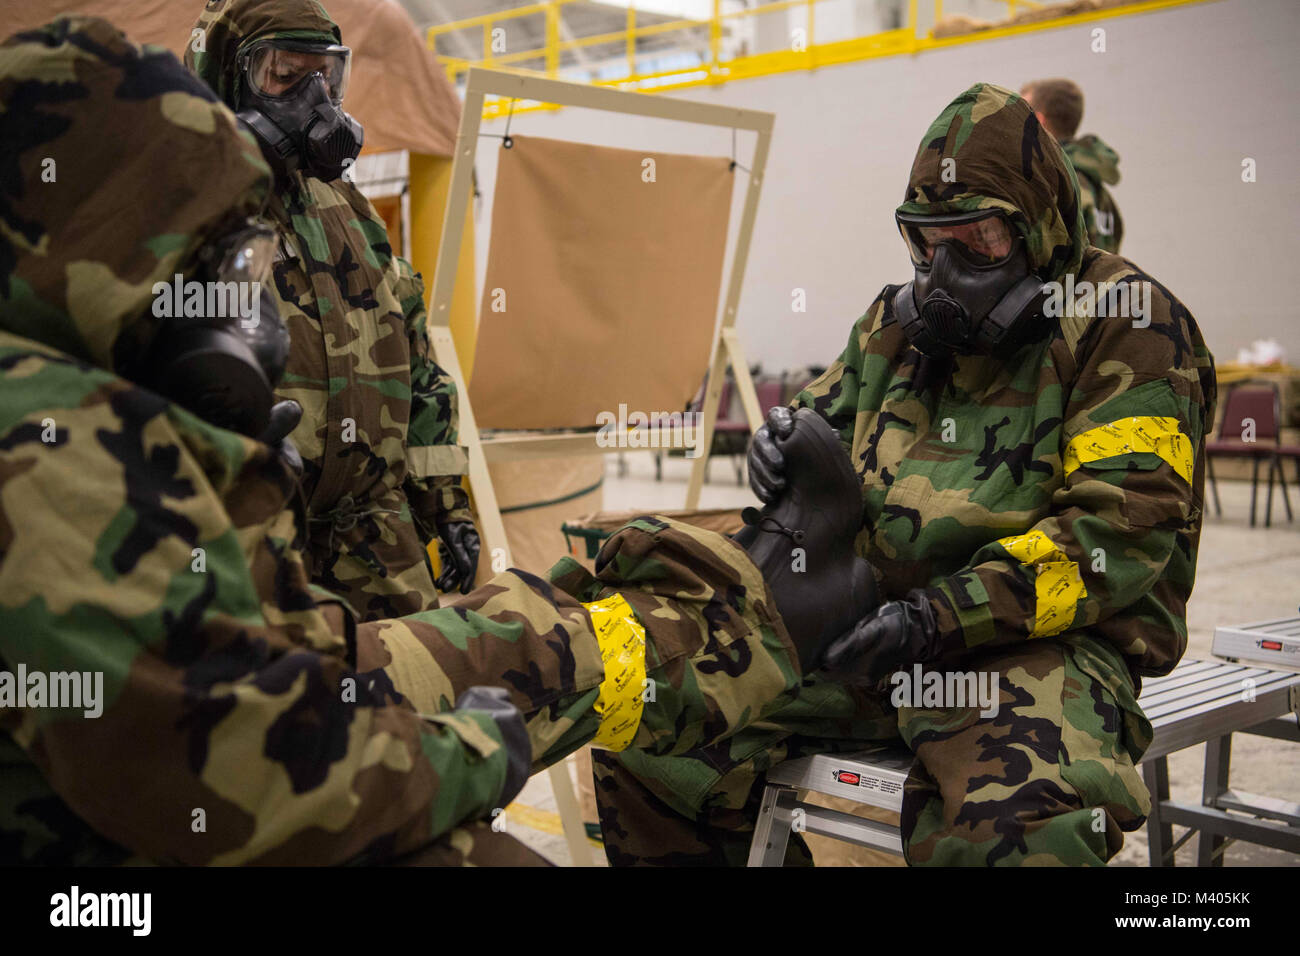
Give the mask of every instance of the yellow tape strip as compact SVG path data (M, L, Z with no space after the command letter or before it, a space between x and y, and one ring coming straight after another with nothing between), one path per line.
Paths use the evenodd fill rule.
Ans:
M605 672L595 709L601 720L593 745L615 752L627 749L636 734L644 707L643 692L646 671L645 662L645 632L627 601L620 595L616 594L598 601L583 604L591 618L601 653Z
M1031 633L1032 637L1051 636L1066 630L1072 623L1077 602L1087 594L1078 566L1068 558L1043 531L1035 529L1023 535L1005 538L998 541L1013 558L1036 568L1035 592L1036 596L1035 623Z
M1180 431L1178 422L1175 418L1142 416L1123 419L1084 431L1069 442L1064 453L1063 464L1066 477L1081 466L1101 459L1134 452L1154 453L1167 463L1190 484L1193 471L1193 453L1190 438Z

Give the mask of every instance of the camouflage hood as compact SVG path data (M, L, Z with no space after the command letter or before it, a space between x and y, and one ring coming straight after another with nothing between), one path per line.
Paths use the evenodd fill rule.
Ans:
M229 106L236 109L241 91L237 63L240 53L254 42L264 39L284 39L331 44L341 44L341 31L317 0L210 0L193 28L201 33L202 43L190 42L184 62ZM201 51L194 50L197 45L203 46Z
M0 139L4 144L5 162L0 189L0 329L35 340L110 370L119 366L113 359L141 351L158 329L151 310L154 284L191 270L196 252L235 217L257 213L269 187L269 172L252 137L238 132L235 118L166 49L134 45L106 20L63 16L44 28L13 36L0 47Z
M1099 182L1114 186L1121 180L1118 168L1119 156L1111 147L1095 135L1089 134L1063 144L1063 150L1077 171Z
M901 213L932 215L996 208L1003 209L1027 244L1031 267L1043 281L1057 280L1067 272L1078 272L1088 242L1079 205L1077 179L1057 140L1045 131L1024 99L1006 89L980 82L954 99L927 130L915 159Z

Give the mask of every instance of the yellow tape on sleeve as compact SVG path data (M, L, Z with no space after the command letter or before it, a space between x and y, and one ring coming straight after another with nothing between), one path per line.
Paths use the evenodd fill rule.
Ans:
M646 663L645 631L629 604L621 595L616 594L597 601L583 604L592 621L604 665L604 675L595 708L601 720L592 745L616 752L626 749L635 737L644 707L643 689L645 685Z
M1081 466L1103 459L1130 453L1154 453L1166 462L1190 485L1193 471L1193 452L1190 438L1180 431L1178 422L1175 418L1142 416L1126 418L1082 432L1068 443L1062 460L1066 477Z
M1036 597L1035 622L1030 637L1052 636L1065 630L1072 624L1077 602L1088 595L1078 568L1043 531L1035 529L1023 535L1008 537L998 541L1011 556L1023 564L1034 566L1036 571L1035 590Z

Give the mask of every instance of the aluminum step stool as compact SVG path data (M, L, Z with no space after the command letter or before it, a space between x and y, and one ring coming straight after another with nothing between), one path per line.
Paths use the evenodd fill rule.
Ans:
M1300 617L1216 628L1212 648L1213 656L1231 661L1250 662L1268 668L1290 668L1300 670Z
M1174 852L1199 830L1198 865L1221 865L1225 839L1239 839L1300 853L1300 804L1233 792L1228 785L1231 734L1245 732L1300 742L1300 674L1220 661L1185 659L1168 676L1145 680L1140 702L1155 731L1153 742L1140 763L1154 804L1147 823L1151 866L1172 865ZM779 764L769 771L749 855L748 866L782 866L791 831L796 829L902 856L900 827L801 802L797 791L809 790L900 813L904 784L915 757L903 748L878 748L850 754L819 754ZM1167 755L1206 742L1207 748L1202 806L1181 804L1169 799ZM1172 826L1189 826L1188 832L1174 844ZM1230 815L1228 810L1250 813L1259 820Z

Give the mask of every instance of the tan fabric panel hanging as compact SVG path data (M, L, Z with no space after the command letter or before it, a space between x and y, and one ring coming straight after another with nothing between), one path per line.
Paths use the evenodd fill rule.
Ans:
M603 482L606 458L602 455L589 455L573 458L549 458L533 461L496 462L488 467L501 511L510 550L511 566L543 577L554 564L568 553L568 546L561 528L565 521L600 508L603 500ZM475 585L480 587L494 576L491 555L485 547L480 559Z
M610 148L514 135L512 149L500 148L487 268L470 396L480 428L594 428L600 411L618 415L620 402L631 412L668 413L683 410L698 389L707 367L714 332L734 180L728 159Z
M353 50L352 76L344 107L365 126L365 153L405 150L436 156L452 157L461 110L459 97L406 10L395 0L323 0L323 6L342 30L343 42ZM77 13L101 17L113 23L135 42L160 44L180 56L192 38L191 30L204 7L204 0L6 0L0 13L0 41L17 31L41 26L63 13Z

